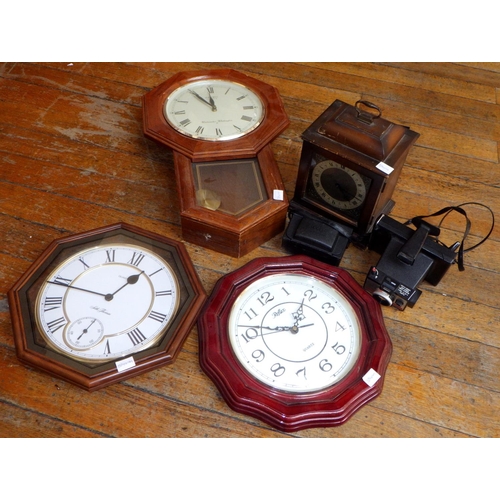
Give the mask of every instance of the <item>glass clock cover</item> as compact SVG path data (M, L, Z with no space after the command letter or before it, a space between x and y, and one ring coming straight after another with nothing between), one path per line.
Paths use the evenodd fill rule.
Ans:
M313 154L304 198L314 205L342 212L345 216L354 221L358 219L365 203L372 181L368 176L334 160L326 158L318 154Z
M224 162L205 162L193 164L193 174L196 193L197 206L219 211L234 216L240 216L268 199L266 188L263 181L259 164L257 158L239 160L228 160Z
M184 135L203 140L215 141L235 139L247 134L259 126L264 116L264 106L258 95L247 87L233 81L216 79L209 79L188 83L176 89L167 98L164 109L165 118L174 128Z
M273 388L285 391L304 393L320 390L339 382L351 371L357 360L360 352L361 336L360 328L355 311L343 294L325 282L310 276L294 273L280 273L258 279L241 292L231 309L228 325L228 333L232 348L242 367L259 380Z

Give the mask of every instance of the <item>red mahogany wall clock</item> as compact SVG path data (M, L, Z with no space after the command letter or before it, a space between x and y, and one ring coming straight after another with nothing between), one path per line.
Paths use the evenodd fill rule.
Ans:
M220 279L216 285L198 320L201 367L217 386L229 406L234 410L259 419L283 431L291 432L313 427L335 426L344 423L360 408L381 393L385 373L392 350L392 345L384 324L380 305L344 270L325 264L306 256L290 256L279 258L259 258Z

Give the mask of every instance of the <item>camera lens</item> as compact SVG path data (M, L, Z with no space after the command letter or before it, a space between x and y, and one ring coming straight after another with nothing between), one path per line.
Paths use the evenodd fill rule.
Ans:
M386 292L380 289L378 289L373 292L373 297L382 305L387 306L391 306L393 302L392 301L391 296Z

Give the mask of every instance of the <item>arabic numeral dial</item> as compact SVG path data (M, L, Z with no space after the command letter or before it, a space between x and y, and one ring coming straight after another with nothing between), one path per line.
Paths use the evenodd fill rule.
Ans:
M232 308L229 319L229 337L234 354L248 373L261 382L276 389L292 392L308 392L320 390L337 383L347 375L356 362L360 349L360 331L355 312L347 299L329 283L307 275L277 273L255 280L239 296Z

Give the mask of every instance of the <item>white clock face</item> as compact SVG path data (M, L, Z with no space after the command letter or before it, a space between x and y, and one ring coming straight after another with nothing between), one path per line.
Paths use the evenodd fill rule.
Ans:
M165 102L164 113L166 120L178 131L184 135L198 139L211 141L230 140L244 136L259 126L264 117L264 106L258 95L248 88L235 82L217 79L210 79L189 83L174 90Z
M366 195L366 187L360 175L355 171L332 160L324 160L316 165L313 170L311 179L314 187L320 198L328 204L336 208L343 210L349 210L361 206L365 199Z
M159 339L177 312L179 300L179 288L176 277L169 265L160 257L142 247L124 244L108 244L94 247L76 254L57 267L48 277L37 296L36 317L38 327L49 344L58 351L76 359L91 362L103 362L133 354L144 349Z
M337 383L349 373L359 357L361 342L360 328L355 311L345 297L337 290L321 280L306 275L281 273L260 278L248 286L239 296L233 305L229 316L228 333L232 348L241 365L256 379L276 389L295 393L317 391Z

